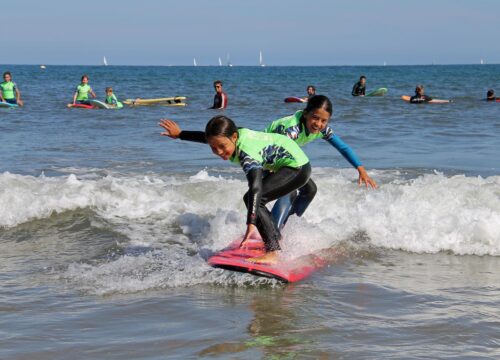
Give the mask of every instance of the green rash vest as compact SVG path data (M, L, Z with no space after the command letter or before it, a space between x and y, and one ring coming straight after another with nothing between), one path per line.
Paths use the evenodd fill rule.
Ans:
M303 146L312 141L318 139L329 140L334 134L332 129L328 126L323 130L316 134L309 133L302 122L300 120L303 114L302 109L294 114L274 121L264 130L267 133L276 133L284 135L295 141L299 146Z
M5 99L13 99L17 96L15 95L16 89L16 85L13 81L6 82L5 81L1 83L0 86L2 93L2 97Z
M111 96L107 96L105 100L106 105L107 104L114 105L117 107L115 108L122 108L123 106L123 104L116 99L118 98L114 95L116 94L112 94Z
M241 165L247 175L252 169L261 168L275 172L284 167L298 168L308 163L309 159L296 143L287 137L279 134L259 132L243 128L238 129L238 138L236 142L236 149L230 159L231 162Z
M75 91L77 92L77 101L83 101L88 99L88 95L92 90L92 89L88 84L82 85L84 84L81 84L77 86Z

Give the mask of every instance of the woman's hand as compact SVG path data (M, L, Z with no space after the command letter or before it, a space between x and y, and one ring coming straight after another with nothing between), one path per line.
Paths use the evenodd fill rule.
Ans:
M358 185L360 186L364 183L368 189L368 186L370 186L374 189L378 188L377 187L377 184L367 173L364 167L363 166L359 166L357 169L359 174L358 181Z
M170 137L174 139L177 139L182 131L175 121L167 119L161 119L159 125L161 127L167 131L161 133L162 136L166 136Z
M252 224L248 224L246 232L244 237L240 245L240 247L246 247L250 239L255 238L256 238L258 234L258 230L256 226Z

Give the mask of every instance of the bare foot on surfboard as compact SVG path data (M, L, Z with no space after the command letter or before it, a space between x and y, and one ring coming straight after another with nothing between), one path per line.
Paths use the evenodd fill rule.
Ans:
M277 263L279 255L278 256L278 251L270 251L272 252L268 252L264 255L259 257L251 258L246 259L246 261L254 263L273 264Z

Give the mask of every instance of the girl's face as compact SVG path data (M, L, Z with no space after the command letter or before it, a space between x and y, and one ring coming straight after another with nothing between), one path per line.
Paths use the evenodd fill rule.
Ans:
M227 137L222 135L218 136L213 136L207 139L207 141L212 150L214 154L220 157L224 160L228 160L232 156L235 151L236 147L237 133L234 133L231 137Z
M85 84L89 83L88 82L88 78L86 77L85 77L82 79L82 83Z
M113 94L113 90L110 90L106 91L107 96L111 96Z
M9 74L5 74L4 79L5 82L10 82L11 80L11 76Z
M323 108L320 108L308 113L304 113L306 127L309 133L316 134L320 132L326 128L328 124L331 114Z

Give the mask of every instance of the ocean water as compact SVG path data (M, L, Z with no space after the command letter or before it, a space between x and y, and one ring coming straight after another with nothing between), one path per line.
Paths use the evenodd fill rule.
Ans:
M481 101L489 88L500 87L500 66L274 67L121 67L49 66L44 71L35 66L0 66L1 71L11 70L26 103L24 109L0 109L0 359L177 359L200 358L243 359L389 359L418 358L499 359L500 349L500 104ZM261 130L271 121L302 108L301 104L283 104L286 96L303 96L309 83L334 101L333 128L356 152L380 188L372 191L356 186L357 172L327 143L320 141L306 146L318 187L317 197L302 218L291 218L284 231L283 251L292 258L314 251L334 253L328 266L300 283L286 285L274 280L210 268L206 263L207 256L244 233L245 209L241 199L247 184L240 169L215 157L207 146L160 137L159 119L175 119L183 129L200 130L212 116L224 112L240 126ZM85 72L99 98L104 98L104 88L112 85L118 98L188 96L186 108L140 107L116 111L66 109L76 85ZM450 104L410 105L399 99L421 82L432 97L455 100ZM388 86L388 95L381 98L351 98L349 90L362 73L368 77L368 90ZM229 108L223 111L208 110L213 98L212 82L220 78L229 97Z

